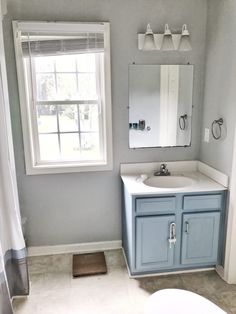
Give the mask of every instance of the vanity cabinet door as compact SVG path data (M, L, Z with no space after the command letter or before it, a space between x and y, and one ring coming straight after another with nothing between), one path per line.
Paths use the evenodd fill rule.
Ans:
M190 265L193 264L199 264L203 265L212 263L213 264L217 264L218 250L218 244L220 220L220 212L215 212L207 213L203 213L183 214L182 247L182 258L181 260L182 264Z
M136 218L136 266L137 270L157 270L161 268L167 269L173 265L174 261L174 244L170 245L169 241L170 235L170 230L171 226L175 223L175 215L170 215L166 216L139 217Z

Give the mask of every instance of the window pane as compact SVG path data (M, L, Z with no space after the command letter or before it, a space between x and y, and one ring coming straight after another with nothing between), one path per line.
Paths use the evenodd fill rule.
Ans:
M81 158L85 160L94 160L99 159L100 155L99 144L99 137L98 133L82 133L81 136Z
M56 63L56 71L59 72L76 72L76 61L75 56L71 55L67 55L63 56L59 56L55 57Z
M77 105L60 105L58 106L59 120L59 124L60 132L78 131L78 116Z
M41 160L58 160L60 155L59 154L59 147L58 138L57 134L40 134L39 136L40 154Z
M76 78L76 74L57 74L57 85L58 97L56 98L63 100L69 100L76 99L77 97L77 89Z
M92 100L97 99L96 84L96 79L95 74L78 73L78 85L79 95L79 99L90 100Z
M77 55L77 66L78 72L95 72L95 54L89 53L91 54L81 54Z
M46 133L53 132L57 132L57 123L56 106L54 105L38 105L37 108L37 115L38 129L39 133Z
M80 114L80 130L83 131L98 131L99 127L98 113L98 106L96 105L81 105L79 106Z
M36 72L54 72L54 57L35 57L35 62Z
M72 134L60 134L61 146L61 157L62 159L71 160L75 160L79 158L79 152L80 154L79 145L79 135L78 133L74 133Z
M43 101L50 100L54 100L55 98L55 82L54 75L52 74L37 74L36 77L37 95L37 100L45 100Z

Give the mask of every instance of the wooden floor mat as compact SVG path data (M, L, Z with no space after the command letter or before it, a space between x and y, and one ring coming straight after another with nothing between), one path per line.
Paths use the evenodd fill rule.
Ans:
M73 255L73 277L86 276L90 275L103 274L107 273L107 269L105 257L104 252L95 252L97 253L93 253L79 254Z

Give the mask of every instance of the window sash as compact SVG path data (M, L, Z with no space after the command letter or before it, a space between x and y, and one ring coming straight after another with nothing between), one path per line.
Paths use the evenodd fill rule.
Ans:
M78 118L78 129L75 131L61 131L60 126L58 108L63 102L58 103L54 102L53 101L53 105L56 106L56 115L57 127L57 131L53 132L40 132L38 129L38 124L37 109L36 111L36 115L35 119L37 124L37 133L36 140L37 140L35 148L37 151L37 147L40 150L36 152L38 157L37 162L37 164L42 164L51 162L57 162L59 163L64 161L65 162L67 160L60 159L60 156L62 152L61 145L61 134L78 134L79 140L79 147L80 155L83 151L82 146L82 142L81 135L86 134L98 134L99 138L99 148L100 152L99 154L100 158L89 159L87 160L78 158L74 160L75 161L85 162L102 160L103 158L103 154L101 150L102 147L103 137L101 130L102 122L102 116L100 113L98 116L98 130L81 130L80 120L79 107L80 105L73 102L73 105L77 106ZM46 160L41 158L41 154L39 140L40 135L54 135L52 134L57 135L58 139L59 150L59 159L54 161L52 160ZM73 160L73 159L69 159L69 161L73 161ZM82 102L81 102L81 104L87 104ZM97 107L98 106L98 102L96 102ZM37 107L38 103L34 105Z
M32 90L30 91L31 93L31 97L36 101L47 101L45 100L37 99L37 91L36 80L32 79L38 75L45 75L49 74L53 76L54 77L55 89L58 90L58 77L59 75L68 74L75 74L76 78L76 86L78 89L79 77L80 75L89 74L95 74L96 78L96 84L97 96L101 95L101 86L100 82L103 78L99 74L101 70L100 65L104 56L103 54L94 54L95 56L95 72L87 72L79 71L78 68L78 64L76 60L75 65L75 70L72 72L57 71L55 62L54 60L53 71L43 72L36 72L35 58L33 57L28 58L24 58L24 62L28 65L27 66L30 70L27 74L30 79L31 86L33 86ZM71 101L87 101L87 102L97 100L95 99L73 99L72 97ZM61 100L56 98L52 100L59 101ZM66 101L63 98L62 101ZM57 57L59 56L54 56Z
M43 160L41 157L39 138L39 134L47 134L45 133L40 133L38 129L37 106L40 105L51 104L56 106L61 105L72 104L77 106L84 104L98 104L98 123L99 127L97 132L95 132L99 134L99 149L100 151L99 158L86 160L78 158L74 162L80 163L84 163L94 161L100 161L104 160L104 156L105 154L103 142L104 140L103 129L103 125L102 102L100 97L98 100L62 100L42 101L36 99L37 92L36 81L36 74L34 58L30 58L25 62L27 70L27 75L31 82L29 82L28 86L31 87L30 94L32 98L32 105L33 109L31 114L32 120L33 131L34 135L33 137L33 141L35 156L35 164L38 165L57 163L58 164L65 162L72 162L74 161L70 159L59 159L54 161L52 160ZM102 59L98 54L95 59L95 72L98 92L97 93L99 97L102 93L100 79L101 81L100 72L100 63ZM59 132L54 133L58 134L59 150L61 156L61 149L60 134L65 133L59 131L59 125L57 127ZM81 132L79 131L75 133L79 134L79 138L80 150L81 152L81 133L91 133L89 132ZM58 111L57 114L57 124L59 124L58 118ZM52 72L56 74L62 72ZM75 71L77 74L82 72ZM68 133L72 133L74 132L66 132Z

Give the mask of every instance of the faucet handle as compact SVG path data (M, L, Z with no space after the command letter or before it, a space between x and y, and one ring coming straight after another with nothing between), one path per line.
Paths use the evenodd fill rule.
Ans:
M167 166L167 164L163 163L160 165L160 169L163 170L165 170Z
M170 174L170 173L167 168L167 164L163 163L160 165L160 170L155 172L154 175L155 176L169 176Z

